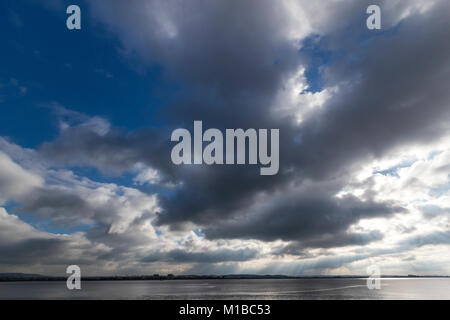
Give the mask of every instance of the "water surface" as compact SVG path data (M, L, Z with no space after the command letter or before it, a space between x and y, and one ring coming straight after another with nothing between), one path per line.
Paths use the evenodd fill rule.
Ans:
M165 299L298 299L420 299L450 299L450 278L392 278L381 280L381 290L369 290L366 285L366 279L239 279L202 280L138 281L82 281L82 289L71 291L67 289L65 282L0 282L0 299Z

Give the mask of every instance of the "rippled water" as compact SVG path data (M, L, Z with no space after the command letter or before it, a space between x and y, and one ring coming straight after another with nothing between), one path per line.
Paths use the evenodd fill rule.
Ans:
M0 299L446 299L450 299L450 278L411 278L397 279L381 279L381 290L369 290L366 285L366 279L265 279L254 280L244 279L222 280L183 280L161 281L82 281L82 291L68 291L65 282L8 282L0 283Z

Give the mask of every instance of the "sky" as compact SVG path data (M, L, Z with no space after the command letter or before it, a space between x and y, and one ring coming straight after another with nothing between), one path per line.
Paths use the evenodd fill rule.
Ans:
M133 0L125 1L5 0L0 7L0 273L17 272L63 276L68 265L79 265L83 275L201 274L365 275L368 267L376 264L384 275L449 275L450 271L450 2L446 0L339 1L279 0L214 1L198 0ZM200 120L205 128L280 129L278 174L263 177L256 165L175 165L171 160L171 134L175 128L193 129L194 120ZM373 3L381 7L381 30L368 30L366 8ZM66 8L73 3L81 8L81 30L68 30Z

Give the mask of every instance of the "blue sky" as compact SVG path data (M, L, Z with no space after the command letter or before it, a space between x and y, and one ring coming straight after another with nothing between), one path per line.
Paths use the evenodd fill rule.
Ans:
M9 62L2 66L2 83L1 94L6 103L2 104L3 113L0 122L2 135L12 137L16 142L28 147L33 147L56 136L57 128L50 108L44 108L52 102L56 102L73 110L90 115L101 115L106 117L119 127L129 130L158 124L156 117L157 110L170 101L177 88L177 83L164 78L162 66L156 65L135 70L118 52L120 47L117 39L87 18L83 20L83 30L71 31L64 27L67 14L48 10L37 3L33 5L22 1L8 1L1 4L1 26L4 44L0 54L1 60ZM25 88L26 92L21 93L19 88Z

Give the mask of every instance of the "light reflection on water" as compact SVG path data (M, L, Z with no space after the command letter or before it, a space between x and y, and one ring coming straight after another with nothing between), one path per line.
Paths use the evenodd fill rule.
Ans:
M0 299L162 299L166 300L171 299L396 299L450 299L450 278L393 278L391 279L381 279L381 290L369 290L366 286L366 279L263 279L253 280L247 279L213 280L181 280L159 281L82 281L82 290L68 291L65 282L8 282L0 283Z

